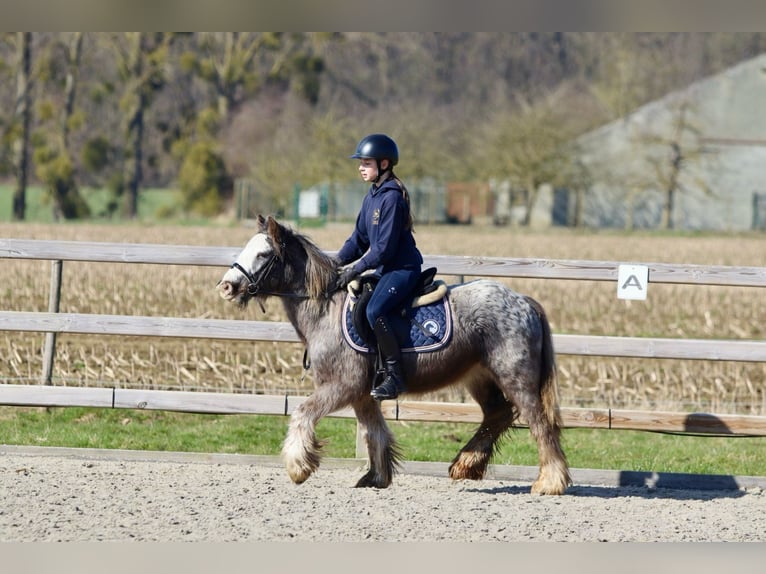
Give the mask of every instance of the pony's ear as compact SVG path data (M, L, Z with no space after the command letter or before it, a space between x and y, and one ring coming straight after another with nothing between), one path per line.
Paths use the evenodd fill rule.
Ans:
M258 214L256 220L256 224L259 231L264 231L266 227L266 221L263 216L262 214Z
M283 243L282 236L282 228L276 220L272 216L268 216L267 222L268 234L272 240L273 249L278 257L282 257L282 247Z

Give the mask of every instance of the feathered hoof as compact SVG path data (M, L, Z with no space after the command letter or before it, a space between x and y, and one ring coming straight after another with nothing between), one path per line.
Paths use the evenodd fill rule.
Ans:
M566 490L566 486L555 486L553 487L541 484L537 480L532 486L531 490L531 494L536 495L563 495Z
M560 479L547 477L542 475L532 484L531 491L532 495L563 495L566 491L571 482L568 476L561 477Z
M460 453L449 467L449 475L452 480L483 480L487 466L487 462L486 458L477 456L473 453Z
M307 480L316 469L315 467L313 468L309 465L301 464L296 461L288 461L285 466L289 477L296 484L301 484Z
M387 488L391 483L390 479L387 480L383 477L373 471L368 471L365 475L361 477L354 487L359 488Z

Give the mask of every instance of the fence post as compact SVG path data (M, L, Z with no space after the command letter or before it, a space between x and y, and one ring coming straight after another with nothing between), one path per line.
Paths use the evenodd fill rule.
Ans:
M60 301L62 270L63 264L62 260L55 260L52 262L51 275L51 282L49 294L48 312L58 313ZM42 383L46 385L51 385L53 366L55 354L56 340L56 332L46 333L43 356L43 362Z
M355 455L357 459L367 458L368 454L366 444L362 430L358 421L356 427L356 440Z

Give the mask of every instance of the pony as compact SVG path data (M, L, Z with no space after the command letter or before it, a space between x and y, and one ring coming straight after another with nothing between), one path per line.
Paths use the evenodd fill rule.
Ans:
M539 473L531 488L532 494L562 495L571 483L567 460L560 443L561 420L559 411L555 360L550 325L540 303L493 280L480 279L449 286L447 295L453 318L453 335L447 347L430 353L404 353L402 358L408 393L423 394L451 385L462 384L482 410L482 423L449 465L449 477L455 480L482 480L500 439L520 417L526 422L538 448ZM256 231L215 287L222 298L245 308L250 301L279 296L289 321L305 346L314 378L314 392L292 413L281 453L290 480L299 485L320 467L321 445L315 434L316 425L324 416L350 405L354 412L368 451L367 472L356 482L357 487L387 488L401 467L402 454L377 402L370 395L375 369L375 356L352 349L342 338L341 311L347 293L336 289L337 263L308 237L277 222L272 216L257 216Z

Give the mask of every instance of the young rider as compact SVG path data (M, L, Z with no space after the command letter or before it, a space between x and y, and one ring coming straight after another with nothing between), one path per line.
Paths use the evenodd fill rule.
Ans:
M344 288L353 278L367 270L372 269L381 277L368 303L366 317L373 330L384 361L386 377L383 382L372 390L371 395L377 400L393 399L407 390L401 362L401 351L389 317L407 298L419 280L423 259L413 236L413 222L407 189L392 170L400 156L396 144L388 135L375 133L362 138L351 158L359 160L359 171L363 181L372 183L363 201L353 232L337 254L339 265L347 265L339 270L339 287Z

